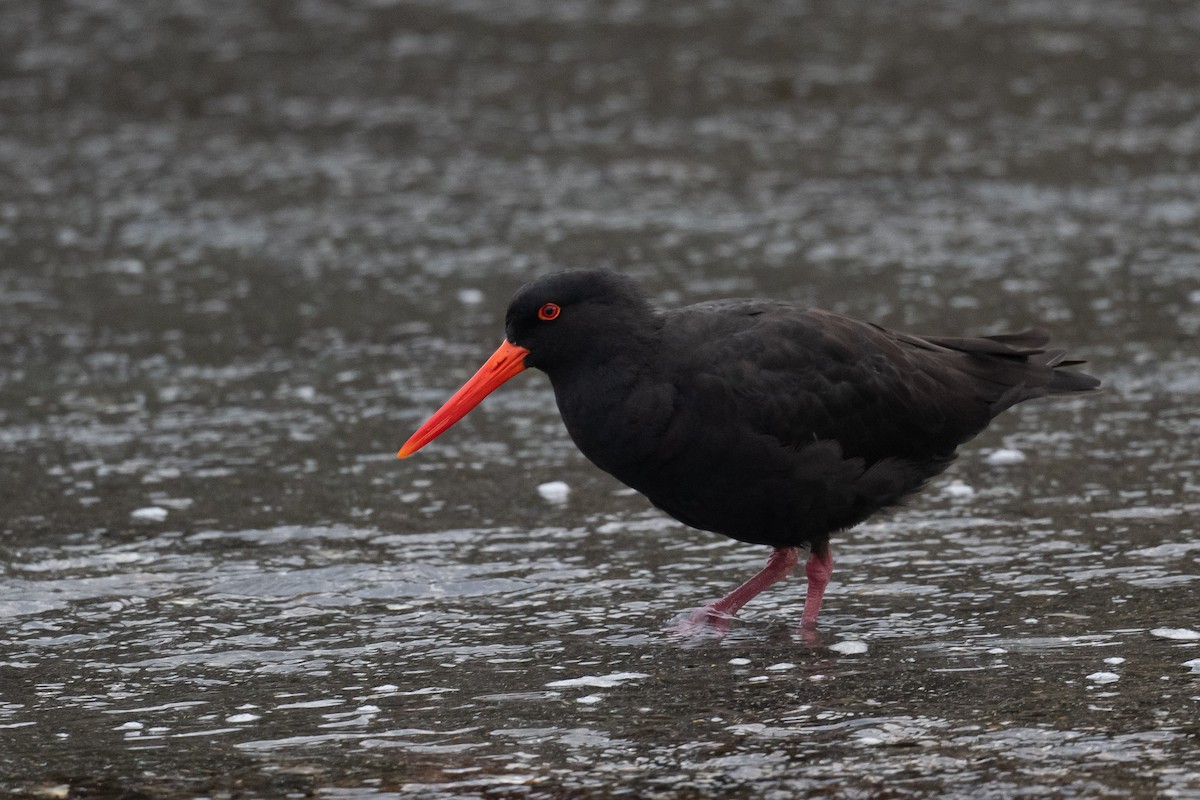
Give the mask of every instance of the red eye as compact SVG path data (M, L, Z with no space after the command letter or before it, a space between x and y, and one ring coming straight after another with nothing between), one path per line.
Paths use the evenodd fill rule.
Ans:
M547 303L540 307L537 313L538 318L545 321L551 321L558 317L561 312L560 306L554 303Z

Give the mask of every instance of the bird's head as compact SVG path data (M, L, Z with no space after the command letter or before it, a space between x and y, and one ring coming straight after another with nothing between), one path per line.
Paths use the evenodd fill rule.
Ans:
M621 274L605 270L572 270L546 275L521 287L511 300L506 316L506 340L527 351L523 364L545 371L551 375L598 360L604 360L629 345L631 339L644 329L653 312L633 280Z
M603 360L626 348L653 328L654 313L635 283L626 276L603 270L572 270L545 275L519 288L506 311L506 340L470 380L412 435L397 455L402 458L412 454L460 420L486 396L527 367L536 367L554 377L567 371Z

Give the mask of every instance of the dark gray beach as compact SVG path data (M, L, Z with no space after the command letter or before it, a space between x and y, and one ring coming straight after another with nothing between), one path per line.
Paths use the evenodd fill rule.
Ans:
M1200 5L1178 2L602 2L598 0L218 2L0 2L0 796L47 798L662 798L1200 798ZM800 574L748 604L725 639L682 643L664 634L673 617L715 598L760 567L768 551L678 525L585 461L565 435L544 375L521 374L416 457L398 462L395 449L500 343L509 295L532 276L566 267L609 267L634 275L661 306L754 295L825 307L919 334L988 334L1041 325L1106 384L1101 394L1025 404L1000 417L923 496L834 539L838 557L816 644L795 634L805 588Z

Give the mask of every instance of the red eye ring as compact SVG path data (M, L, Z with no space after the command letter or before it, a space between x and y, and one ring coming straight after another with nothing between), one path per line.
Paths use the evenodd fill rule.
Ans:
M551 321L558 317L561 312L561 306L551 302L545 304L539 308L537 314L538 318L544 321Z

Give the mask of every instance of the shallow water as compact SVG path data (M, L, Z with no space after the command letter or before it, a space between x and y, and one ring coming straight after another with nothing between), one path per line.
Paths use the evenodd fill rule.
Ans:
M1200 797L1200 414L1200 64L1200 14L1189 5L1130 3L674 4L438 1L197 6L186 2L0 5L0 792L39 797L877 797ZM587 464L567 440L543 376L523 374L417 457L398 463L395 448L498 345L507 297L524 279L556 267L602 265L633 273L663 305L751 293L813 303L915 331L954 333L1046 325L1106 382L1103 395L1026 405L1002 417L925 495L834 540L838 564L815 642L796 633L803 581L780 584L747 606L726 638L684 642L666 634L672 618L719 595L760 567L766 552L681 527Z

